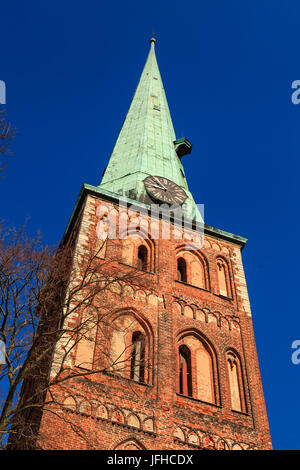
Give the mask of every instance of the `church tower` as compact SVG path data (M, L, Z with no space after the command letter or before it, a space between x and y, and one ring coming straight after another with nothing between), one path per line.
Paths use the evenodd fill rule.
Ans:
M52 380L61 372L62 356L71 344L65 364L74 372L72 377L51 389L51 397L57 397L55 412L51 409L50 390L45 399L50 404L43 411L37 430L37 447L48 449L172 449L176 450L201 449L272 449L256 349L249 302L241 255L247 239L202 223L202 216L188 187L182 163L184 155L191 153L192 145L186 138L176 139L171 117L155 54L155 39L151 37L149 54L129 109L99 186L83 185L62 242L73 250L78 270L95 245L98 274L103 274L96 286L104 286L91 299L88 295L79 308L66 320L70 331L56 343L49 366L49 375ZM85 330L77 341L69 333L83 323Z

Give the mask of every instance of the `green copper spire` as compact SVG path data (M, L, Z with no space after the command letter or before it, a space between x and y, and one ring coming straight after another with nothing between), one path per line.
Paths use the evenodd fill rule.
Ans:
M104 189L130 198L134 200L146 203L151 203L143 182L147 176L152 175L165 177L171 180L184 189L188 196L185 205L193 206L192 213L192 219L195 215L195 204L191 194L188 190L183 168L180 158L180 152L176 153L176 145L180 144L182 149L182 139L176 142L176 138L168 105L155 54L155 40L153 36L150 40L150 50L141 76L129 109L100 184L98 189Z

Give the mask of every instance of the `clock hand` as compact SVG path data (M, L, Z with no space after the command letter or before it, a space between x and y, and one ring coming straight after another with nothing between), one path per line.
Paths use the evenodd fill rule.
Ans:
M167 191L164 187L155 185L153 183L152 187L155 188L160 189L166 191Z
M160 189L164 189L166 192L167 190L163 184L154 176L153 177L158 184L160 185Z

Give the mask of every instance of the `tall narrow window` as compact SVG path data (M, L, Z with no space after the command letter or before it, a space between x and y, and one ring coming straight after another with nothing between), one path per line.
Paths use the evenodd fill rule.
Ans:
M178 280L182 282L187 282L186 262L184 258L178 258L177 263L177 280Z
M144 245L140 245L138 249L138 259L137 266L138 264L138 269L145 271L147 271L147 251L148 251L146 247Z
M126 343L126 332L119 324L114 330L112 336L111 342L110 359L110 363L109 370L114 373L124 376L126 375L126 365L125 361Z
M229 378L231 397L231 406L232 410L239 411L246 411L242 374L239 358L231 351L227 353L227 364L228 368Z
M130 378L138 382L144 382L145 366L145 340L144 335L140 332L134 332L132 336L132 346L131 361L131 365Z
M230 297L229 289L228 287L227 270L224 262L223 261L219 259L217 262L218 286L219 284L219 294L223 295L227 297Z
M179 347L179 390L180 394L187 396L192 396L192 387L191 364L191 354L189 349L184 345Z
M205 345L199 341L199 346L195 351L196 361L197 383L197 399L210 403L215 403L215 390L214 386L213 365L212 355Z

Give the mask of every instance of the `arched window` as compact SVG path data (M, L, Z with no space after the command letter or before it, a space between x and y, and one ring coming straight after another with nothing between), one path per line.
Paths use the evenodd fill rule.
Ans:
M191 354L189 348L184 345L179 347L179 390L180 394L187 396L192 396L192 385L191 362Z
M126 330L124 331L122 324L116 324L112 334L111 343L110 355L109 362L109 370L114 373L124 376L126 375Z
M182 282L187 282L187 274L186 263L185 259L181 257L177 259L177 280L181 281Z
M232 351L228 351L226 355L226 359L227 363L229 378L230 389L231 399L231 406L232 410L243 412L246 412L246 404L245 400L243 380L242 375L241 364L239 359L237 355Z
M199 341L199 345L195 350L196 365L197 381L197 398L200 400L211 403L215 403L216 399L214 380L214 369L213 358L211 353L208 348L204 343Z
M138 269L145 271L147 271L147 269L148 261L147 263L148 252L147 248L143 245L140 245L138 249L138 256L137 265Z
M134 439L130 438L118 444L114 449L117 450L146 450L146 449L143 444L142 444L138 441Z
M145 360L145 339L143 334L139 331L135 331L132 335L132 346L131 361L130 378L138 382L144 382Z
M177 280L183 282L187 283L190 285L208 290L209 290L209 276L208 265L207 261L202 253L198 252L193 252L181 249L177 254Z
M228 297L230 297L229 281L228 276L228 271L227 267L225 263L222 259L218 259L217 262L217 274L218 278L219 294Z
M107 336L107 346L110 351L107 363L107 372L119 375L127 379L142 383L152 383L151 365L153 358L152 352L153 344L152 333L146 322L132 312L124 311L114 319L108 327Z
M191 332L181 337L179 349L179 382L178 389L180 394L192 397L207 403L218 403L219 399L216 356L211 346L197 334Z

